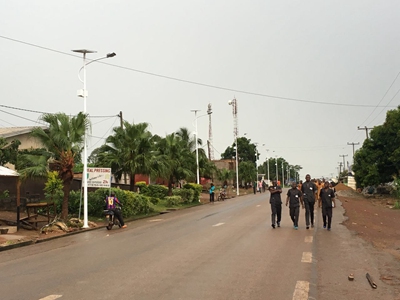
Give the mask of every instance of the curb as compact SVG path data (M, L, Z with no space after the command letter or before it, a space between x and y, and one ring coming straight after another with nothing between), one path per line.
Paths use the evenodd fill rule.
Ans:
M95 230L103 228L105 228L105 226L98 226L100 227L91 228L83 230L80 230L63 234L63 235L56 236L43 239L39 239L22 242L0 247L0 252L17 248L45 242L69 236L81 233Z
M22 242L21 243L17 243L6 246L0 247L0 252L13 249L16 248L22 247L34 244L36 242L32 240L28 241Z

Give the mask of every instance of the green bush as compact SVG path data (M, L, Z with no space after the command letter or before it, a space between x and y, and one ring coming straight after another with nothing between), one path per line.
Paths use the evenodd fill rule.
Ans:
M157 205L159 202L159 198L153 197L149 197L150 202L154 205Z
M181 204L182 202L182 198L179 196L167 196L166 198L165 196L167 206L177 206Z
M8 190L4 190L4 191L0 193L0 199L7 198L9 197L9 191Z
M194 190L194 200L192 201L198 201L202 192L203 187L202 186L201 184L189 183L188 183L183 186L184 189L190 189Z
M194 194L195 196L195 191L192 189L183 188L181 189L173 189L173 191L172 191L174 196L179 196L181 197L183 202L187 203L191 203L199 199L195 199Z
M139 193L144 194L146 194L148 189L147 190L147 186L146 182L142 181L138 181L140 182L136 182L135 185L138 189L139 187Z
M123 206L122 213L124 217L131 217L135 215L148 214L154 210L150 207L150 198L144 195L135 193L130 191L126 191L119 189L114 189L114 188L110 190L115 193L116 196ZM89 193L88 206L88 212L90 216L102 217L105 206L105 200L109 193L110 189L98 189L93 193Z
M153 184L146 186L146 187L142 192L142 188L141 190L141 194L143 194L147 196L156 198L160 199L164 199L167 195L168 191L168 188L162 185L158 185Z

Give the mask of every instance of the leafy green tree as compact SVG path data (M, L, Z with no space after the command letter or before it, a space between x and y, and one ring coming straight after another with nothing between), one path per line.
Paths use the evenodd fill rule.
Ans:
M9 143L4 138L0 137L0 165L3 166L8 163L15 165L16 163L18 152L18 148L20 144L21 144L19 140L14 140Z
M51 114L45 114L41 116L41 120L49 124L47 130L40 127L33 128L31 135L39 140L44 146L46 150L41 150L42 155L38 155L30 153L21 156L18 159L19 172L30 177L43 177L47 176L48 166L48 162L49 158L51 169L57 171L63 183L63 197L61 218L66 219L68 215L68 203L71 183L73 179L73 171L75 160L80 154L83 146L85 130L89 129L90 125L88 116L80 112L78 115L71 117L63 113Z
M208 159L204 149L199 149L199 169L200 177L209 178L213 178L215 173L217 172L217 169L214 163Z
M241 181L248 182L252 182L256 180L256 170L255 165L253 162L247 161L243 161L245 162L241 162L238 167L239 171L239 180Z
M240 137L237 139L238 147L238 154L239 166L241 162L247 161L251 162L256 163L256 159L258 159L259 155L256 151L256 145L253 143L251 143L251 139L247 139L246 137ZM235 143L233 143L232 146L226 148L226 149L221 155L222 159L236 159L236 156Z
M195 165L195 156L188 146L186 141L179 136L175 133L173 133L168 135L164 138L160 139L156 145L156 151L160 156L160 170L162 170L162 174L168 181L168 195L171 196L174 183L180 180L190 178L194 178L195 174L193 171L193 165Z
M113 130L113 134L106 139L106 144L101 147L98 152L97 163L98 164L104 167L111 167L112 171L117 181L119 181L125 173L129 175L130 183L130 190L133 191L135 183L135 174L141 174L148 175L153 173L156 163L155 159L156 159L153 149L154 143L154 137L148 129L148 123L140 123L136 124L125 121L123 128L119 127L115 127Z
M382 125L376 126L370 131L370 138L365 140L362 147L355 152L353 169L355 173L355 178L358 186L364 187L371 185L375 185L388 182L393 180L395 176L399 175L400 165L400 106L398 108L387 112L385 121Z

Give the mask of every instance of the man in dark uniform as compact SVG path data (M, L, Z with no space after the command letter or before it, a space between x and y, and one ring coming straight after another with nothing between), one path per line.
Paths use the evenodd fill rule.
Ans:
M270 195L270 201L272 214L271 215L272 227L275 228L275 221L277 225L277 227L280 227L281 216L282 206L281 195L282 191L280 186L277 185L277 181L275 180L274 179L273 184L273 185L269 187Z
M329 188L329 182L326 181L324 184L324 188L320 190L320 197L322 204L322 213L324 225L323 228L327 228L328 231L332 230L331 229L332 212L332 208L335 207L335 194L333 190Z
M287 195L286 201L286 205L287 207L289 202L290 203L289 208L290 212L290 216L293 222L294 228L294 229L298 230L298 222L300 207L300 203L301 201L301 205L304 209L304 206L302 198L302 193L297 187L297 186L296 182L292 182L292 189L289 189Z
M312 182L311 181L311 177L308 173L305 178L306 178L306 180L302 185L301 192L302 190L303 195L303 199L306 212L305 213L306 225L306 229L310 229L309 228L311 222L311 227L314 227L314 211L315 199L315 195L318 189L316 185Z

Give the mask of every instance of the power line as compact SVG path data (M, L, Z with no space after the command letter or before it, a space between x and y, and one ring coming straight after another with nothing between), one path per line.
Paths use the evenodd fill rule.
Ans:
M40 124L44 124L43 122L37 121L32 120L21 116L19 116L15 114L7 112L3 110L0 110L0 111L13 116L26 120L36 123Z
M225 87L209 84L188 80L156 73L141 70L109 63L100 61L96 63L98 63L110 66L117 68L135 72L147 75L166 79L189 84L206 87L214 89L223 90L238 93L249 95L258 96L260 97L277 99L289 101L307 103L316 104L337 106L358 107L376 107L375 105L357 104L344 103L328 102L315 101L303 99L286 97L272 95L242 90ZM3 36L0 36L0 38L15 42L49 51L74 57L81 59L81 57L73 54L53 49L35 44L26 42L19 40Z
M34 113L45 114L55 114L53 113L40 111L28 109L21 108L4 105L0 104L0 107L22 111ZM89 118L110 118L118 116L118 115L100 116L94 116L88 115Z
M46 114L46 112L33 110L21 108L14 107L0 104L0 108L1 107L17 110L29 112L42 114Z
M396 77L395 78L392 82L388 89L387 89L385 93L381 99L373 110L370 114L361 124L365 123L371 116L376 110L381 102L382 102L388 93L390 89L391 89L393 85L396 81L400 74L400 72L398 72Z
M376 115L374 119L373 119L367 124L369 125L384 111L393 100L397 95L400 91L400 88L395 94L384 108L382 108L382 110L377 114L379 115Z

